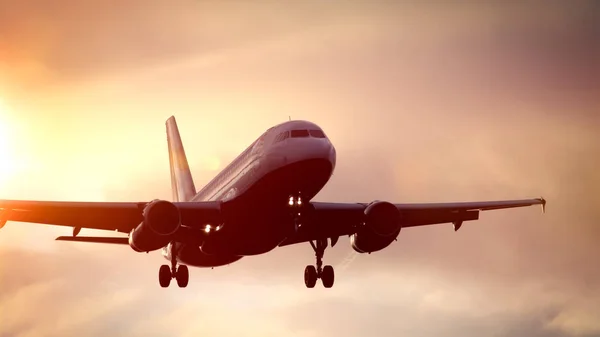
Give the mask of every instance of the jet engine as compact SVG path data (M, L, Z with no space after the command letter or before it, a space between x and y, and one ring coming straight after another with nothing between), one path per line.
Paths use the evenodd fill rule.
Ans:
M129 239L129 244L132 249L138 252L147 252L159 249L165 246L172 240L175 233L180 227L181 221L179 209L173 203L162 200L154 200L146 205L143 211L143 222L130 232Z
M381 250L390 245L397 237L401 230L401 214L397 207L389 202L375 201L368 205L364 212L364 226L359 229L356 233L352 235L350 239L352 248L359 253L369 253Z

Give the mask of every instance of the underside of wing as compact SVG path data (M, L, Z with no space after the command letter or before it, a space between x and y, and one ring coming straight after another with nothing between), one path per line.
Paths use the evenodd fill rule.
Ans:
M81 237L65 236L61 236L56 238L57 241L86 242L89 243L116 244L123 245L128 245L129 241L127 237Z
M0 228L8 221L24 222L73 227L79 229L84 228L114 231L128 233L144 221L144 210L152 203L146 202L82 202L48 201L0 200ZM191 227L205 223L218 221L220 214L220 204L215 202L183 202L179 203L173 203L179 211L182 224Z
M459 229L464 221L470 221L479 219L479 212L483 211L540 205L545 208L546 200L542 198L534 199L473 202L395 204L379 201L368 203L335 203L315 202L311 203L311 208L305 220L311 224L298 231L296 235L284 241L281 246L325 238L336 238L343 235L352 235L365 228L371 228L375 231L398 234L401 228L448 223L453 223L455 231Z
M546 200L543 198L538 198L534 199L509 200L495 201L467 202L441 203L425 203L403 204L395 204L398 209L406 211L414 211L445 210L458 211L477 210L481 211L512 208L536 205L542 205L545 209Z
M537 199L508 200L498 201L468 202L444 203L430 203L408 204L394 204L402 215L402 227L410 227L436 224L447 223L455 223L456 229L460 228L460 224L464 221L477 220L481 211L495 210L540 205L545 209L546 199L541 198Z
M118 203L98 202L78 202L44 201L0 200L1 213L0 218L5 221L25 222L82 228L117 231L125 233L130 231L143 220L142 214L145 203L117 202Z

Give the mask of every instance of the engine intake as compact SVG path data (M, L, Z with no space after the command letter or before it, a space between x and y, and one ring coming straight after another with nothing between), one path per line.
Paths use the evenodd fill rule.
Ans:
M179 209L173 203L162 200L154 200L146 205L143 211L143 222L131 231L129 238L129 243L132 249L139 252L146 252L159 249L167 245L172 239L175 233L180 228L181 220Z
M356 233L352 235L350 239L352 248L359 253L369 253L381 250L390 245L396 238L400 232L402 227L401 222L401 214L397 207L389 202L375 201L368 205L364 212L365 216L364 227L360 228Z
M368 205L365 211L365 224L372 232L380 236L385 237L393 235L401 228L401 216L400 212L396 207L396 206L388 202L377 201Z
M175 231L179 228L181 221L179 209L173 203L162 200L155 200L148 204L143 210L144 223L148 225L150 229L159 235L167 236L175 233Z

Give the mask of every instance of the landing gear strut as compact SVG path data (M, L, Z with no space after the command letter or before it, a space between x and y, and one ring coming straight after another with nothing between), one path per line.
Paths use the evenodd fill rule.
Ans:
M189 271L187 265L181 265L177 268L176 252L174 243L172 242L170 256L171 254L171 266L166 265L162 265L159 270L159 282L161 287L165 288L170 285L171 279L175 278L179 287L184 288L188 285L189 279Z
M328 244L327 239L321 239L316 241L316 244L311 241L309 241L315 252L316 258L316 267L312 265L306 266L304 273L304 278L305 284L307 288L312 288L316 285L317 279L321 279L322 283L325 288L331 288L334 283L334 270L332 266L328 265L323 266L323 258L324 252Z

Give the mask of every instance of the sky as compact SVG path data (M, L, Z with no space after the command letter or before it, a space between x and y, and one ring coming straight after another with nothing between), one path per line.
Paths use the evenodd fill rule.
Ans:
M600 336L600 207L600 98L600 6L595 2L431 2L361 2L357 1L233 2L133 0L120 2L61 0L53 2L0 0L0 199L99 201L144 201L171 197L164 121L175 114L197 187L203 185L266 129L291 118L313 121L322 127L337 148L337 171L315 200L342 201L445 202L545 197L549 201L545 215L537 207L481 213L479 221L466 223L456 234L450 225L405 229L388 249L369 255L354 254L346 237L325 253L325 262L336 267L336 284L332 289L304 288L303 267L315 261L309 244L286 247L221 268L191 270L187 289L158 287L158 267L165 262L159 253L137 254L127 247L55 242L54 237L70 233L67 228L9 222L0 234L0 336L165 336L368 336Z

